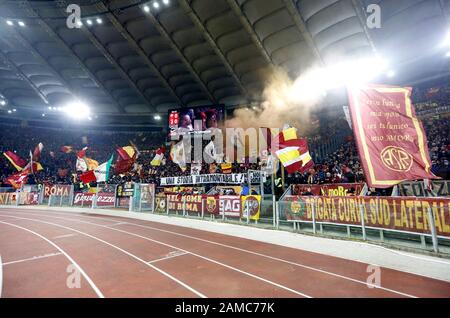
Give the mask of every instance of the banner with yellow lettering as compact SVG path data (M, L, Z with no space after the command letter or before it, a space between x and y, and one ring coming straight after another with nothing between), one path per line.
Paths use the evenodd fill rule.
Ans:
M407 180L439 179L431 173L431 165L425 132L421 123L416 116L411 100L411 88L392 87L373 85L351 87L348 89L352 121L360 158L369 187L388 188Z
M431 234L430 227L428 209L431 208L433 213L437 234L439 236L450 237L450 199L440 198L391 197L322 197L300 196L286 196L280 205L280 213L285 216L287 220L293 220L313 222L313 207L316 222L349 225L361 226L361 213L360 208L362 208L366 227L389 229L399 231L418 233Z

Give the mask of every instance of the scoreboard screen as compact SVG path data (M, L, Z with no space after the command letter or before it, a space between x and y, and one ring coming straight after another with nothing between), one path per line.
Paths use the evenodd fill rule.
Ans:
M225 111L223 104L218 106L210 106L186 108L184 109L170 110L168 116L168 123L169 139L176 139L187 134L200 134L209 132L213 129L224 127Z

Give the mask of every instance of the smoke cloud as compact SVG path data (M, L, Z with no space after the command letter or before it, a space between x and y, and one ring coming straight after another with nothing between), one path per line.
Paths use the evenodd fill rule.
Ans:
M284 71L278 71L271 75L267 81L263 94L263 101L258 109L247 108L234 110L233 118L227 120L227 128L242 128L246 129L251 127L256 128L262 127L277 128L282 128L286 123L297 128L300 134L304 135L314 129L312 122L311 112L314 107L325 97L325 93L317 90L317 83L313 83L314 79L311 75L315 72L312 70L292 81Z

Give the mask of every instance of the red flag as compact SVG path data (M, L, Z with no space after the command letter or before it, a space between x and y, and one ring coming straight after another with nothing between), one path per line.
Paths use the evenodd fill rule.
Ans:
M68 153L74 152L73 151L73 147L71 146L62 146L61 149L62 152L67 154Z
M379 188L388 188L407 180L430 179L439 179L431 173L431 165L425 132L421 123L416 116L411 100L411 88L392 87L372 85L357 87L352 87L348 89L353 128L363 169L369 186Z
M298 171L305 172L314 166L314 163L310 155L306 139L300 138L285 141L279 145L280 149L274 152L280 160L280 161L286 169L288 173L294 173Z
M6 178L5 183L10 184L13 188L18 189L20 189L21 188L23 184L25 184L28 180L29 171L27 169L26 171L20 172L16 174L10 176Z
M27 166L28 162L20 157L18 155L11 151L7 151L3 153L4 155L16 169L16 170L21 171Z
M31 160L35 161L39 161L40 159L41 154L44 146L42 145L44 144L40 143L35 147L35 149L32 156L33 159Z
M80 176L80 180L84 183L87 184L91 182L96 182L97 179L96 178L95 174L93 170L91 170L84 173Z
M116 174L121 174L129 172L132 168L135 162L137 154L135 148L131 146L126 146L128 147L122 147L117 149L118 157L115 164L115 168L114 170Z

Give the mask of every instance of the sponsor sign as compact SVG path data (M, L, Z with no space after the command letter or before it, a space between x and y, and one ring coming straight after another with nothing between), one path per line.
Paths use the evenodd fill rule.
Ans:
M73 205L83 205L83 206L87 205L91 205L95 194L94 193L90 193L76 192L74 196L74 200Z
M430 229L428 212L428 208L431 208L433 212L437 235L446 237L450 237L450 199L440 198L388 197L318 197L286 196L283 204L280 204L281 213L285 213L288 220L312 221L313 206L315 210L316 222L320 222L361 226L361 220L360 207L362 205L365 224L366 227L380 228L407 232L418 233L431 234Z
M104 193L106 192L101 192L97 194L97 203L96 203L98 207L105 207L110 206L108 207L115 206L115 201L116 197L114 193L108 193L110 192Z
M134 184L125 184L123 185L118 185L117 188L117 197L132 197L134 194Z

